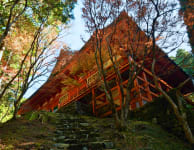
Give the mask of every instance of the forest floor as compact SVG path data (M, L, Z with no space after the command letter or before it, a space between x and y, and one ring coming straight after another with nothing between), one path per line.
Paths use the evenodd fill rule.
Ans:
M88 116L79 116L79 118L87 121L89 126L98 131L100 136L107 139L107 140L111 140L114 144L114 150L175 150L193 150L189 144L164 130L158 125L152 123L140 121L129 121L129 125L126 131L117 131L114 125L114 120L111 118L99 118ZM10 121L0 126L0 150L46 150L50 150L56 142L52 140L55 136L56 126L55 122L57 113L52 113L51 118L44 122L37 119L26 120L24 117L21 117L16 120ZM65 114L62 115L65 116Z
M27 120L23 118L18 118L20 119L10 121L0 126L0 150L14 150L33 149L33 148L37 149L41 149L41 146L48 145L48 148L52 143L52 141L48 138L51 136L52 136L55 129L55 128L52 124L48 123L41 123L40 121L36 120L30 121L32 120Z

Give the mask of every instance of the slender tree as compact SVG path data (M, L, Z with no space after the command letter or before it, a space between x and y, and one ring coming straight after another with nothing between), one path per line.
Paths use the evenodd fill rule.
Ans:
M73 17L72 11L76 2L75 0L67 0L63 1L59 0L53 1L52 0L46 1L26 0L2 0L0 3L0 17L1 15L0 22L0 48L1 54L5 48L4 43L4 39L9 35L7 34L12 34L11 29L12 31L16 28L19 29L14 25L18 22L23 22L28 23L28 26L36 25L40 23L41 23L42 20L47 19L47 25L54 25L56 26L60 24L60 22L61 22L65 23L69 21L69 19ZM20 26L19 32L20 31L22 31Z
M116 124L119 129L125 129L127 122L129 107L134 93L131 92L135 85L135 81L137 77L143 68L145 59L148 54L148 50L146 50L146 44L150 41L142 31L132 19L128 16L127 11L123 11L126 6L123 2L119 0L115 1L106 1L102 0L98 1L90 1L86 0L84 3L83 14L88 30L93 36L93 43L95 51L95 58L98 70L100 75L104 81L102 86L106 94L107 98L111 105L113 114L115 114ZM109 59L113 67L114 73L116 74L117 84L119 85L121 97L121 112L119 116L116 106L114 102L113 94L110 87L108 83L106 69L105 64ZM127 86L123 85L123 80L121 75L119 59L121 56L128 59L129 68L128 70L130 75L128 79ZM106 27L108 23L112 23L107 28ZM143 52L141 48L145 48ZM107 55L105 60L104 55ZM141 62L139 61L141 57Z
M1 20L0 29L0 51L3 52L0 62L0 87L0 104L2 104L6 101L8 101L7 96L11 97L11 104L13 103L15 107L14 112L13 118L15 118L18 109L20 105L24 95L30 87L41 80L43 76L47 74L52 65L56 60L51 61L51 57L56 54L57 50L62 46L57 41L60 36L60 31L65 28L65 26L72 17L73 19L72 11L76 2L77 1L72 0L62 1L40 1L17 0L12 1L1 1L0 9L0 13L3 19ZM8 107L11 106L9 102Z
M191 130L187 121L186 113L183 108L182 99L184 99L183 96L180 91L183 86L190 80L189 78L183 82L179 84L176 88L176 98L178 102L176 105L175 100L159 85L158 75L159 77L161 74L157 69L157 63L160 59L160 49L157 45L158 43L160 47L168 48L171 52L172 51L179 47L179 46L182 42L182 40L184 36L181 32L180 28L177 27L181 25L182 20L183 19L178 16L177 10L180 8L175 3L167 1L153 0L148 0L146 1L130 1L134 8L137 12L141 12L143 7L144 9L145 7L145 12L141 15L140 21L147 25L146 28L147 28L146 32L149 37L151 38L151 42L149 44L150 48L152 51L152 64L151 68L153 76L154 82L158 91L162 93L162 94L170 105L178 121L182 126L183 130L188 141L192 144L194 143L194 139ZM167 71L167 67L166 65L159 69L161 70L166 69ZM173 72L171 72L165 71L169 74Z
M96 61L100 76L103 78L104 90L109 101L112 107L112 111L115 115L116 121L119 122L120 126L124 126L130 102L131 97L130 94L134 85L134 81L146 62L146 66L152 70L154 82L159 92L162 93L171 106L178 120L182 126L185 133L186 137L190 143L193 143L193 136L186 119L186 113L182 111L183 107L180 100L182 97L180 93L181 88L189 79L180 84L177 88L177 98L179 102L176 105L172 98L159 86L159 77L165 75L169 74L176 70L164 71L169 64L162 66L159 71L155 65L162 59L161 49L167 49L169 53L176 50L184 41L184 31L180 29L183 24L182 17L178 15L179 6L174 2L155 0L157 1L149 0L144 0L108 1L104 0L98 1L93 1L85 0L84 2L83 15L84 16L89 33L93 33L95 54ZM102 58L102 51L108 50L109 58L113 64L114 70L117 76L117 81L120 87L122 98L122 103L121 116L118 115L111 91L106 79L106 73L104 66L105 61ZM123 49L127 51L125 53L129 61L129 69L130 75L128 82L126 101L123 93L124 89L122 85L122 78L120 77L119 66L115 60L119 50ZM123 9L133 18L129 22L135 21L137 25L134 24L129 26L128 35L124 37L126 33L127 26L123 23L120 27L117 18ZM113 23L108 27L112 29L109 31L106 27L108 23ZM141 31L143 31L147 34L142 36ZM124 33L122 33L122 26L125 28ZM142 61L138 61L138 58L142 59ZM150 67L149 62L153 62Z

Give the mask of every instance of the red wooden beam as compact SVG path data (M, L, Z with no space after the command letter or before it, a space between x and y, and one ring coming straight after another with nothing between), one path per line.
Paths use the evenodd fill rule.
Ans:
M92 92L92 105L93 109L93 113L96 117L96 102L95 93L95 89L93 87Z

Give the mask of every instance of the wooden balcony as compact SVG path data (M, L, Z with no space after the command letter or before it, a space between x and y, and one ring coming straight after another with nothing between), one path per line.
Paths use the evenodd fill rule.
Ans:
M92 93L91 103L92 103L94 115L102 117L109 115L112 113L110 109L106 109L106 107L110 106L108 101L104 92L100 93L102 94L97 95L95 91L100 86L101 82L103 82L101 78L99 76L97 71L95 70L94 70L90 72L85 76L79 79L78 82L79 86L73 88L67 92L63 92L59 93L53 98L48 102L45 104L40 108L38 109L48 110L52 107L52 111L56 106L59 108L67 105L75 101L78 101L89 93ZM153 83L153 78L151 72L144 68L141 74L137 76L137 77L134 82L134 87L131 91L131 95L133 96L132 100L130 103L130 108L128 109L135 109L144 105L145 103L150 102L154 99L152 98L158 97L160 94L156 89L155 85ZM121 98L120 89L118 85L115 85L111 90L112 93L114 98L114 102L118 110L122 109L121 108L121 102L122 104ZM166 82L160 79L159 80L159 84L162 88L163 89L167 91L171 88ZM128 63L124 62L120 64L120 68L119 68L121 73L126 72L128 69ZM114 72L109 72L107 76L107 80L114 80L116 77L115 73ZM106 70L110 69L113 65L107 63L106 68ZM128 80L125 80L122 84L126 87ZM126 88L124 91L126 95Z

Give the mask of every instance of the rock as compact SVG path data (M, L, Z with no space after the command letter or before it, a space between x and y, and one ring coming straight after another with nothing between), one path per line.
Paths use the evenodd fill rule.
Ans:
M79 138L78 140L76 139L65 139L64 141L65 143L69 143L73 144L78 142Z
M157 118L152 118L152 123L157 124L158 120L157 122Z
M56 137L56 141L60 143L63 143L65 138L67 137L64 136L58 136L60 137Z
M55 147L60 148L67 148L71 145L67 144L61 143L58 143L54 144Z
M114 146L113 142L109 141L105 141L103 142L106 149L109 149L114 147Z
M78 150L100 150L109 149L111 150L114 146L114 144L110 141L106 140L100 135L99 130L94 129L91 125L82 118L78 116L66 115L68 116L59 116L57 120L57 129L55 132L57 137L53 138L53 141L57 142L54 146L55 148L53 149Z
M63 134L63 131L57 130L56 129L55 133L61 135L59 134Z
M57 137L58 140L65 139L67 137L63 136L61 136Z
M83 150L88 150L88 148L84 146L82 149Z
M90 125L87 123L80 123L81 126L88 127Z

